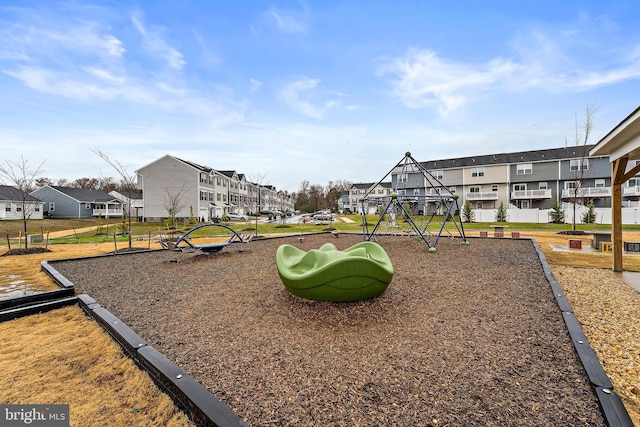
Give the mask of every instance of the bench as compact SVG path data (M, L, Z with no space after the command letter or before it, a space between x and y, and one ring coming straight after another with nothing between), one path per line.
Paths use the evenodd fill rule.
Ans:
M624 242L624 250L627 252L640 252L640 242Z
M569 248L572 249L577 249L581 250L582 248L582 240L578 239L569 239Z
M504 229L509 227L507 226L509 225L491 225L490 228L491 226L494 230L494 238L500 238L504 237Z

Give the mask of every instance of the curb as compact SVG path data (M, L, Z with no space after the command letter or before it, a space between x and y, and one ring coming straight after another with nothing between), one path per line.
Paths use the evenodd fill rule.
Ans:
M545 276L551 287L564 320L571 339L596 395L606 420L610 427L634 427L633 423L620 397L613 390L613 384L602 367L593 349L589 343L580 324L576 318L568 301L565 296L563 291L553 275L549 264L535 239L531 238L522 238L519 240L530 240L538 254Z

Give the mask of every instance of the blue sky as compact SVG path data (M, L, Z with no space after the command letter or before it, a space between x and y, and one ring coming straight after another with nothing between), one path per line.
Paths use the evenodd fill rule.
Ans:
M380 180L408 150L420 161L455 157L559 147L576 142L576 122L582 127L587 105L598 105L591 142L595 143L640 104L640 1L451 1L277 1L273 2L189 1L4 1L0 7L0 160L19 160L21 155L34 166L45 160L43 176L73 180L85 176L117 176L93 151L99 149L134 170L168 153L221 170L233 169L288 191L297 191L302 181L325 185L330 181L370 182Z

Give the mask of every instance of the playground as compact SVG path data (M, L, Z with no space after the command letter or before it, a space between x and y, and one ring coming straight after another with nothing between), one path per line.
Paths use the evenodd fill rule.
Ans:
M436 253L429 253L423 242L405 237L383 237L381 242L397 271L387 291L378 298L351 303L318 302L295 297L286 291L273 264L278 246L287 242L307 251L330 241L342 251L363 239L361 235L328 234L255 241L243 246L232 245L214 255L169 251L55 263L55 268L76 284L77 293L88 293L201 383L251 425L486 425L489 420L497 425L530 425L573 424L581 420L590 425L605 425L598 403L575 352L531 241L514 239L475 239L470 246L447 238L440 241Z

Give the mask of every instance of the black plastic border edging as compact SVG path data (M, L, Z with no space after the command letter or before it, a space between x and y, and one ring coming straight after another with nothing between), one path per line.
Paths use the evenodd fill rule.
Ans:
M530 240L538 254L545 276L551 287L563 317L576 351L582 363L596 395L609 427L635 427L619 395L613 391L613 385L599 361L593 349L588 342L581 325L576 318L568 301L565 296L563 291L553 275L546 258L535 239L529 238L523 238L519 240Z
M42 313L77 303L77 298L73 296L71 297L63 298L31 305L0 311L0 323L6 321L24 317L30 315Z
M160 388L170 395L178 407L187 412L198 425L216 427L249 427L243 420L188 374L147 343L131 329L111 313L102 307L89 295L83 294L77 297L80 306L87 314L95 319L121 346L128 355L142 368L147 372Z
M17 308L54 300L74 296L74 289L70 288L64 288L51 291L36 293L20 297L17 297L0 300L0 310L4 310Z

